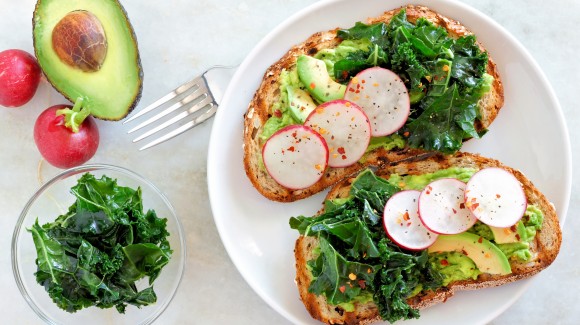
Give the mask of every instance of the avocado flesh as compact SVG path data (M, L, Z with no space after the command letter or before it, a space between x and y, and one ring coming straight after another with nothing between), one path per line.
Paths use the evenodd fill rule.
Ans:
M306 55L302 55L298 57L296 65L299 78L308 91L318 102L322 103L343 98L346 91L346 86L334 81L329 74L324 61Z
M79 97L83 98L83 107L90 110L91 114L95 117L106 120L119 120L125 117L137 104L141 96L143 74L135 35L124 9L118 1L114 0L39 0L36 5L33 18L33 34L35 53L38 61L47 79L55 89L72 102L76 101ZM58 22L69 13L76 10L84 10L92 13L98 18L104 29L108 45L108 50L101 68L95 72L85 72L80 69L67 65L57 55L52 46L52 31Z
M460 234L452 235L439 235L435 243L428 248L428 252L460 252L471 258L480 271L484 273L505 275L511 273L511 267L508 260L503 252L495 245L489 241L475 234L465 232Z
M287 89L288 95L288 99L290 107L291 112L296 119L303 123L313 110L317 107L308 93L300 88L296 88L288 87Z

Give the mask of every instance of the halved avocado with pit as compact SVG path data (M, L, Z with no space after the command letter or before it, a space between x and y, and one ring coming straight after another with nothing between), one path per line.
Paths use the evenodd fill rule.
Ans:
M72 102L82 96L84 109L89 109L92 116L106 120L119 120L125 117L137 104L141 96L143 75L137 43L134 31L123 7L117 0L38 0L33 17L33 34L35 55L47 79L55 89Z

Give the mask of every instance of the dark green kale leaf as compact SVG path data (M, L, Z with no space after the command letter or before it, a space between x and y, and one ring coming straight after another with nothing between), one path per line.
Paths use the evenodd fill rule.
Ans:
M364 290L371 290L373 284L376 271L376 267L372 265L353 261L349 261L336 251L324 236L319 236L320 248L320 256L310 264L314 278L309 288L309 291L318 295L324 294L327 298L329 303L334 305L342 303L349 302L357 296Z
M426 103L429 103L422 114L417 118L408 123L403 130L409 134L408 141L410 146L417 147L421 147L427 150L436 150L445 153L452 153L458 151L461 147L464 138L473 137L477 138L481 136L475 129L474 124L478 113L477 102L470 101L460 95L457 85L455 84L441 95Z
M366 39L379 46L379 47L384 48L388 46L390 42L388 36L388 26L383 23L369 25L359 22L357 22L352 28L348 29L341 29L337 31L337 36L344 40L353 39L355 40Z
M381 254L381 262L383 266L378 272L375 284L376 289L374 299L379 307L379 312L382 318L392 323L400 319L419 318L419 310L410 307L406 300L410 297L414 290L420 285L425 290L439 288L442 284L442 278L437 272L431 269L431 265L428 262L428 254L426 250L416 253L404 252L387 238L384 238L377 244Z
M156 295L151 286L138 290L135 282L145 277L149 277L149 284L152 285L164 266L168 264L172 252L167 238L166 219L158 218L154 211L143 212L141 188L136 190L117 185L116 180L103 176L99 179L88 173L83 175L70 192L77 198L65 214L58 216L54 222L39 226L38 221L28 230L32 235L38 255L36 262L38 268L35 274L37 282L43 286L57 306L69 312L74 312L87 307L94 306L101 308L115 308L123 314L128 303L139 307L148 305L156 302Z
M476 38L472 34L458 39L451 47L451 49L454 54L451 75L458 83L467 88L475 88L482 80L482 75L486 72L486 68L488 61L488 56L487 52L482 52L476 42Z

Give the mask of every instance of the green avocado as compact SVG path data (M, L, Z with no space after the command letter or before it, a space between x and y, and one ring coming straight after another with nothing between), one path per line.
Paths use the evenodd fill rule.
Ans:
M504 253L495 245L482 237L471 233L466 232L461 234L451 235L439 235L435 243L428 248L428 253L453 252L458 252L462 253L471 259L482 273L497 274L503 275L511 273L511 267L509 262Z
M88 109L94 117L107 120L119 120L125 117L137 104L141 96L143 74L135 34L124 9L117 0L38 0L33 17L33 34L35 55L47 79L55 89L72 102L76 102L79 98L83 98L83 108Z
M289 106L291 112L296 119L302 123L304 123L306 119L310 114L317 106L313 101L309 94L305 91L299 88L288 87L287 89Z
M296 65L299 78L302 83L314 98L321 103L337 99L342 99L346 90L346 86L334 81L330 76L324 61L306 55L302 55L298 57Z

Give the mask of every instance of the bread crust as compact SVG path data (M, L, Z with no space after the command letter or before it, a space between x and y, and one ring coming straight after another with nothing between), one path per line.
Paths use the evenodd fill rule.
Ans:
M280 98L279 77L283 70L290 70L295 66L297 57L304 54L313 55L323 49L336 47L341 41L337 36L338 28L328 31L315 33L302 43L294 46L280 59L268 68L259 87L249 105L244 117L244 165L246 174L253 185L261 194L269 199L282 202L290 202L308 197L333 185L342 179L351 175L369 166L381 166L392 162L401 161L425 154L424 150L408 148L391 150L380 148L366 154L364 163L359 162L344 168L328 168L322 178L316 183L308 188L297 190L292 190L279 185L266 171L261 160L261 152L263 144L259 138L263 126L270 116L270 106ZM378 17L368 19L367 23L387 22L402 9L406 9L408 21L414 22L420 17L424 17L436 25L444 27L452 37L458 37L472 33L458 22L444 16L424 6L409 5L388 11ZM491 90L480 100L479 104L481 119L477 121L475 127L479 130L485 129L493 122L504 103L503 87L497 67L490 55L486 72L495 78ZM482 50L486 49L478 43Z
M447 286L434 291L423 292L407 301L414 308L423 309L445 301L459 291L466 290L472 290L502 285L533 276L549 266L556 258L560 250L562 235L557 214L553 205L534 185L524 174L517 170L503 164L497 160L470 153L458 153L451 156L437 154L425 159L396 163L379 169L376 173L379 177L388 178L390 174L409 175L416 175L434 172L438 170L453 167L462 167L480 169L488 167L499 167L511 172L521 183L529 203L537 205L544 215L542 229L538 231L530 246L534 258L528 262L509 261L513 272L507 275L498 275L482 274L475 280L456 281ZM313 259L312 248L318 245L317 238L300 236L296 242L294 251L296 260L296 280L301 299L312 317L328 324L367 324L381 319L374 301L366 304L355 304L355 312L346 312L338 307L327 304L325 297L316 295L308 292L311 276L306 266L307 261ZM331 189L326 198L347 197L354 177L343 181Z

